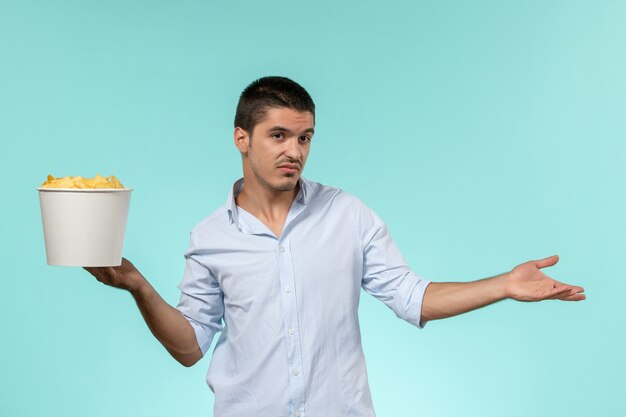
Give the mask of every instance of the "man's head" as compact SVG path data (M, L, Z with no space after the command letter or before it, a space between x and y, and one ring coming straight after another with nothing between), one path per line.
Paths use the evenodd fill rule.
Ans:
M285 77L271 76L257 79L244 89L240 96L236 112L234 123L234 127L243 129L252 134L254 128L264 117L268 109L273 108L287 108L301 112L308 112L315 116L315 106L308 92L301 86L297 83Z
M242 92L237 108L234 137L236 146L242 154L244 175L247 183L255 183L266 189L276 191L290 191L295 188L299 179L309 153L311 139L314 132L314 103L306 90L293 81L283 77L265 77L255 81Z

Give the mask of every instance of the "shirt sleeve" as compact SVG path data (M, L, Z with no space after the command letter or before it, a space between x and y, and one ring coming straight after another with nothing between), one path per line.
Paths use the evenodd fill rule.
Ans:
M198 344L203 355L207 352L216 333L220 332L223 328L222 322L224 311L223 294L219 284L210 270L200 260L200 253L194 239L194 235L192 231L189 247L185 254L186 264L183 280L178 286L181 292L180 300L176 308L181 311L194 330Z
M400 318L412 324L421 329L426 325L421 323L421 317L422 305L425 291L430 281L416 275L406 263L390 235L385 224L376 213L357 199L356 209L363 252L363 269L362 288L367 292L383 302Z

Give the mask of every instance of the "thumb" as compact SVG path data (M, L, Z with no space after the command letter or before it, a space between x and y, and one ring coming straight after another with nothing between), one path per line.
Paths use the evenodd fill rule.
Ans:
M554 265L559 261L559 257L558 255L554 255L549 257L542 259L534 261L533 262L536 267L541 268L549 267Z

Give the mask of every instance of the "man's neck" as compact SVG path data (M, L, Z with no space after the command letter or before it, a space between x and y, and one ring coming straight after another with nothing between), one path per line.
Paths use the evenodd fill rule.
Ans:
M235 198L236 204L254 216L272 230L277 237L280 236L290 208L300 188L299 182L293 190L285 191L274 190L255 181L251 181L244 178L244 186L242 190Z

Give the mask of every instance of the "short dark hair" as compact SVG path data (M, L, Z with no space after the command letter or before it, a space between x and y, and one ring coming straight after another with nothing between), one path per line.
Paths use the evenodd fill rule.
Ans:
M315 106L313 101L307 91L297 83L289 78L277 76L268 76L256 80L244 89L240 96L236 112L234 123L235 127L239 127L251 133L257 123L261 121L269 108L279 108L283 107L302 112L311 112L315 117Z

